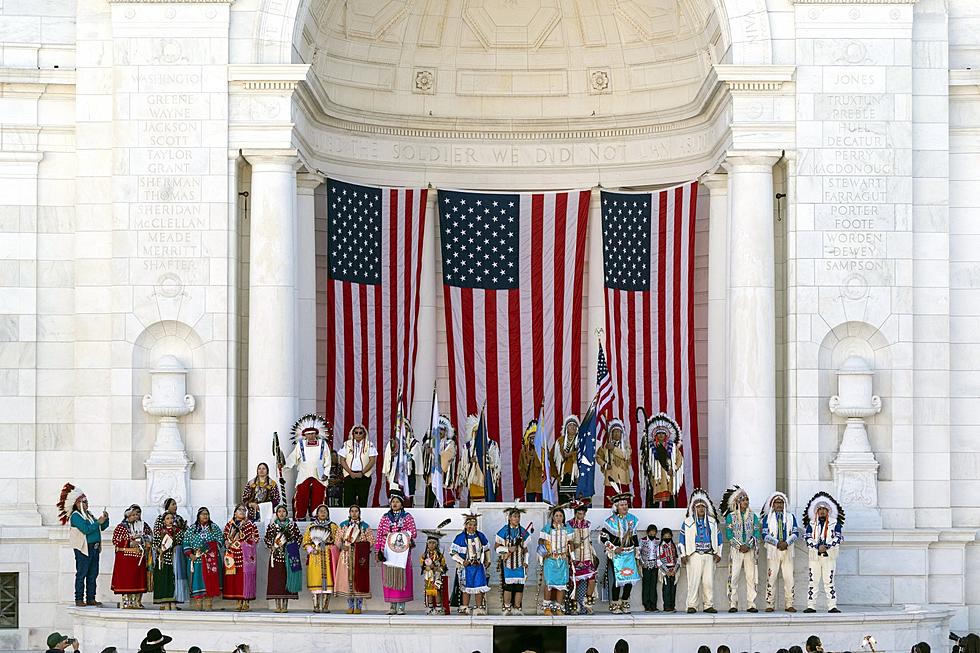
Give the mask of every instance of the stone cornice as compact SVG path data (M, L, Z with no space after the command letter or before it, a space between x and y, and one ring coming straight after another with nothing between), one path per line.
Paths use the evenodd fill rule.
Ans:
M951 69L949 72L949 86L953 87L958 86L976 86L980 85L980 70L968 69Z
M37 85L47 86L51 85L74 86L76 82L76 74L74 69L37 69L15 68L0 68L0 84Z
M794 80L796 67L789 65L749 65L715 64L714 69L718 79L726 83L730 91L737 92L755 92L769 93L780 91L785 83Z
M242 65L230 64L228 68L228 81L250 91L292 92L296 90L300 84L307 80L311 66L307 64L257 65L240 64Z

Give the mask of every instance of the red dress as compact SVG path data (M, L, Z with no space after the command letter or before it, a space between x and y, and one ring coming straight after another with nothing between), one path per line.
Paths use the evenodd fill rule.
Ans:
M147 575L147 569L152 533L149 527L141 521L134 524L125 522L118 524L114 530L112 540L115 547L115 557L111 585L112 591L116 594L137 594L144 593L148 590Z
M221 560L225 570L223 598L228 599L253 601L256 597L256 544L259 540L259 532L255 524L246 519L237 523L233 519L225 525L224 534L226 545L225 560ZM231 560L235 563L230 565Z

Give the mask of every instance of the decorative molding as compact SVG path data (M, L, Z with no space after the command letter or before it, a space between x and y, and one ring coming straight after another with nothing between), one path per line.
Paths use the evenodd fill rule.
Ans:
M609 94L612 92L609 69L606 68L588 69L588 75L590 94Z
M291 92L297 89L301 83L307 79L311 66L307 64L261 65L245 65L228 65L228 82L239 84L246 90L255 91L262 91Z
M296 89L301 82L297 81L273 80L250 80L240 82L243 87L247 90L264 91L292 91Z
M951 69L949 72L949 87L964 86L976 86L980 85L980 70L968 69Z
M33 69L11 68L0 68L0 84L41 85L63 85L74 86L76 82L76 74L74 69Z
M108 4L232 4L235 0L107 0Z
M795 66L780 66L776 65L756 66L749 66L725 64L715 64L714 69L719 80L725 82L730 91L745 92L772 92L781 90L784 83L793 81L795 74Z
M414 71L413 86L413 93L420 94L431 95L435 93L435 83L436 79L435 70L427 69L417 69Z

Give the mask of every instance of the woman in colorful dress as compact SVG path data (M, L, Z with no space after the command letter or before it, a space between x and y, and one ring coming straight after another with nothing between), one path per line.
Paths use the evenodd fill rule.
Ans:
M448 567L445 556L441 549L441 539L447 534L440 529L448 524L452 520L446 519L435 529L422 529L421 532L427 536L426 544L420 559L420 570L424 585L423 596L427 615L435 614L437 610L441 610L444 615L450 614L448 588Z
M340 524L336 541L339 548L338 557L335 573L335 594L348 600L347 614L362 614L363 599L370 599L370 566L371 550L374 542L373 535L367 522L361 520L360 506L352 505L349 510L349 517Z
M539 536L537 551L542 563L543 584L545 589L543 606L545 616L562 615L565 611L565 596L570 578L570 552L572 528L565 524L565 512L560 506L553 506L549 513L549 522L542 530Z
M630 614L630 596L633 585L642 580L636 555L639 542L637 533L638 523L637 517L629 513L629 507L632 496L629 492L621 492L610 497L613 508L612 514L604 520L600 535L600 541L604 546L607 557L606 579L609 585L610 597L609 609L612 614Z
M264 541L270 552L270 558L267 583L267 599L274 599L276 603L275 613L287 613L289 599L296 599L302 586L302 565L300 560L299 545L301 537L297 523L289 517L287 508L283 503L275 508L275 516L266 529Z
M463 603L458 612L463 615L469 614L471 597L474 603L472 614L487 615L486 595L489 591L489 579L487 571L491 561L491 548L485 535L477 529L479 513L464 513L464 530L455 537L450 549L452 559L457 563L457 570L461 569L460 576Z
M192 604L200 610L211 610L213 606L213 599L221 595L223 563L222 565L225 542L222 530L211 520L208 508L202 506L198 511L194 524L189 527L184 537L183 546L184 554L188 559L188 571L189 591Z
M264 462L258 464L255 477L246 484L242 492L241 502L247 509L249 519L254 522L261 520L260 504L269 503L273 509L281 503L280 496L280 490L276 481L270 477L268 465Z
M177 602L177 579L176 570L183 566L183 556L181 547L184 532L177 526L174 513L165 512L158 518L153 531L153 596L154 604L160 605L160 610L174 610ZM178 549L182 552L178 555Z
M416 524L412 516L404 510L402 491L396 487L390 490L389 509L380 520L375 541L375 548L379 562L383 563L382 580L384 599L390 605L388 615L405 615L407 601L413 600L413 577L410 551L417 536Z
M572 503L574 518L567 523L572 528L571 549L572 574L575 593L574 597L578 614L593 615L596 596L596 579L598 567L598 558L591 539L591 522L586 518L588 509L591 505L590 499L580 499Z
M315 518L305 532L302 539L302 545L307 553L307 586L313 597L313 612L329 613L330 596L335 590L335 576L334 571L338 557L337 544L338 526L330 520L328 506L321 504L314 511Z
M186 559L183 550L182 543L187 530L187 522L178 512L178 503L172 498L167 498L163 503L163 509L160 515L155 520L153 530L155 539L157 532L160 528L166 515L170 514L173 518L173 527L179 536L176 540L172 554L173 554L175 579L175 602L179 604L188 601L188 584ZM154 573L154 589L156 582Z
M147 590L148 574L148 563L152 555L152 531L142 520L140 506L133 504L124 513L124 519L114 529L112 540L115 547L115 559L111 584L113 593L122 596L122 609L143 609L142 596Z
M256 546L259 539L259 531L253 522L249 520L245 505L238 505L224 529L224 535L226 550L223 559L225 578L223 599L234 599L238 601L236 611L250 611L250 602L256 597Z
M509 522L496 532L495 547L498 557L502 587L503 615L523 615L522 606L523 594L526 582L528 562L528 547L527 542L530 537L530 531L519 523L525 510L514 505L504 510Z

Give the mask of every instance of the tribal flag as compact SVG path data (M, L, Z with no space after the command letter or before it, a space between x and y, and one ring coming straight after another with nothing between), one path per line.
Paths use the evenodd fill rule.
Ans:
M437 392L434 386L433 391L432 406L429 429L430 439L430 445L432 449L431 462L431 468L427 471L430 475L432 491L434 495L437 507L444 507L444 482L441 462L442 438Z
M694 320L694 258L697 181L670 188L646 193L601 192L601 201L607 345L615 390L614 412L624 420L632 451L639 451L635 409L642 405L648 414L664 411L680 424L686 461L684 487L678 495L679 505L686 505L686 495L700 485L699 473ZM638 457L633 456L634 496L640 496Z
M425 209L427 190L362 186L330 179L327 183L327 214L328 224L326 302L326 368L327 372L325 417L344 437L355 424L363 424L376 440L377 451L384 452L384 437L396 421L397 390L402 387L410 398L414 395L414 369L417 347L417 323ZM378 503L381 474L375 473L372 482L371 506Z
M553 433L565 414L578 413L581 400L581 331L584 266L590 190L542 193L490 193L440 190L438 202L441 233L443 287L447 337L451 417L460 425L486 401L486 420L490 436L498 439L500 447L503 501L523 495L523 482L514 471L518 466L523 430L543 401L546 431Z
M578 474L576 492L576 498L590 498L595 495L596 447L598 424L596 405L595 399L590 405L581 423L578 438L576 463L578 468Z
M551 449L551 439L546 432L542 413L538 415L535 431L534 446L537 457L541 460L543 469L542 488L542 499L547 503L555 506L558 502L554 484L555 482L551 475L551 466L549 463L549 453Z

